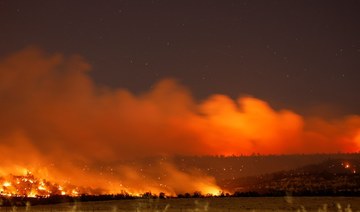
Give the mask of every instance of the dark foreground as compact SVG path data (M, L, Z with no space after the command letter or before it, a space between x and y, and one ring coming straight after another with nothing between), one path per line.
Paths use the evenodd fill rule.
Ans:
M167 211L181 212L189 211L222 211L226 212L231 211L345 211L349 212L352 211L360 211L360 197L227 197L217 198L214 197L210 198L183 198L161 199L129 199L108 201L86 202L78 202L49 205L24 206L12 207L8 206L1 207L0 211L49 211L53 212L60 211L92 211L96 212L105 211Z

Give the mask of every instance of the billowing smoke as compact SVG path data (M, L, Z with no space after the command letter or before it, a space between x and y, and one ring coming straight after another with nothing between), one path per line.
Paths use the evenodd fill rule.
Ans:
M152 173L146 172L143 177L136 165L125 165L118 161L154 156L193 155L230 155L259 153L264 154L311 153L328 152L356 152L360 150L360 117L356 115L330 121L319 118L303 117L289 110L275 110L264 101L247 96L234 100L225 95L213 95L201 102L194 101L189 90L170 79L164 79L157 83L154 88L140 95L135 95L125 89L112 89L96 85L88 74L90 67L80 56L65 57L60 54L47 55L40 50L32 47L10 55L0 61L0 135L1 175L24 172L24 169L34 171L49 179L65 181L93 188L97 186L104 189L121 187L125 190L134 192L150 190L157 191L163 190L173 194L185 191L186 186L192 190L216 189L215 180L210 177L206 177L194 170L181 171L169 163L154 166ZM114 171L110 174L99 175L100 171L87 168L103 164L113 164ZM164 180L158 180L159 166L166 171Z

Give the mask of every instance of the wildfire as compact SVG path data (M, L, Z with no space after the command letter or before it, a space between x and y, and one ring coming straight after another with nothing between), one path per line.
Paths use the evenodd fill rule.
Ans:
M101 87L93 81L88 73L90 66L80 56L67 57L60 54L48 55L35 48L28 48L0 59L0 153L2 157L0 166L0 194L4 196L38 196L119 193L124 191L130 194L139 194L149 191L154 192L164 192L171 195L188 192L198 191L215 194L219 191L215 178L194 170L184 170L170 164L153 166L149 163L148 170L144 171L142 166L131 163L125 165L122 161L128 161L162 155L249 155L255 152L263 154L278 154L332 152L357 152L360 147L360 115L355 115L329 120L318 117L304 117L288 109L277 110L263 100L248 96L233 99L225 95L212 95L200 102L195 101L187 88L170 79L163 79L141 95L134 94L126 89ZM348 164L345 168L356 173L356 166ZM98 165L105 163L115 166L108 169ZM34 171L34 175L21 167L25 166ZM68 185L70 181L77 186Z
M79 191L75 188L70 188L74 186L67 185L66 188L68 189L64 189L64 186L59 185L55 183L51 183L44 179L39 179L30 173L25 174L27 175L8 175L10 176L0 178L0 182L2 186L0 188L0 195L3 196L29 197L48 197L51 195L62 195L79 196Z
M115 189L116 185L112 184L112 190L100 190L96 188L77 186L75 186L66 181L62 184L51 182L49 180L35 177L35 175L30 172L24 175L15 175L11 174L6 176L0 177L0 196L15 197L48 197L56 195L78 196L83 194L88 195L115 194L124 193L133 196L141 196L144 194L149 192L155 194L163 193L167 196L175 196L180 193L199 191L201 194L218 196L221 192L221 188L214 184L209 177L196 178L195 176L191 176L171 168L169 170L173 172L170 178L179 181L186 181L191 188L186 189L172 185L170 188L168 185L160 183L160 185L151 180L147 181L147 187L140 186L119 184L120 189ZM165 182L170 179L164 179ZM99 185L100 188L103 185Z

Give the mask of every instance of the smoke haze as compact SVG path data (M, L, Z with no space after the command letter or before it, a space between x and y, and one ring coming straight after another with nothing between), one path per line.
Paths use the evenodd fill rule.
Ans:
M234 100L225 95L215 94L200 102L193 99L189 90L172 79L163 79L147 92L137 95L123 88L112 89L95 84L88 74L91 67L82 57L77 55L69 57L59 54L47 54L35 47L30 47L2 58L0 64L0 153L2 158L0 174L20 174L28 170L55 181L62 181L86 187L117 191L124 190L135 193L142 191L165 191L172 194L201 190L207 192L219 190L214 179L193 170L181 171L168 162L154 166L152 173L141 174L136 165L124 165L118 161L155 156L192 155L249 155L253 153L270 154L355 152L360 151L360 118L357 114L329 121L319 117L303 117L288 109L275 110L265 101L249 96L244 96ZM108 163L113 164L112 171L101 176L98 171L85 168ZM165 170L163 180L158 179L159 170Z

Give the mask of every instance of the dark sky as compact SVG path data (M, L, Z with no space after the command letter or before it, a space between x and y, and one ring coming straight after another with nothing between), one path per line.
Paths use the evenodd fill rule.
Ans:
M318 1L282 1L208 0L138 1L134 0L122 1L115 0L101 1L60 1L36 0L32 1L0 0L0 53L1 57L30 45L36 45L48 52L60 52L69 55L76 53L82 55L92 66L91 76L99 84L114 87L123 87L137 93L148 90L154 83L164 78L171 77L190 88L196 98L200 100L214 93L223 93L235 98L240 95L249 94L267 101L277 108L289 108L301 113L309 113L330 108L334 113L349 114L360 114L360 0Z

